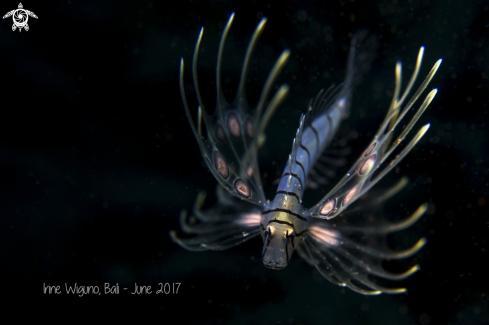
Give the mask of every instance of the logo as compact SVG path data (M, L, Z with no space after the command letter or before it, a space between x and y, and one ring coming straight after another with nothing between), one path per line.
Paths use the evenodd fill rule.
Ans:
M9 12L3 16L3 19L7 18L11 16L12 16L13 20L12 31L16 31L17 27L20 33L23 27L27 32L29 29L29 27L27 23L28 22L28 18L29 16L37 19L39 17L36 15L31 11L23 9L23 7L22 3L19 3L18 8Z

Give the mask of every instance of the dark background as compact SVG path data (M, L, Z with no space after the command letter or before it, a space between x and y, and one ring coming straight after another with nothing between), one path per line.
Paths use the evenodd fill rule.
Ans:
M1 102L0 135L0 287L4 312L44 314L55 316L89 314L103 310L118 315L131 310L143 316L155 310L164 324L177 315L179 323L218 324L489 324L488 247L488 111L489 3L485 1L228 1L23 1L24 8L33 11L40 19L29 18L30 31L11 32L12 18L0 21ZM405 265L421 264L421 271L401 284L409 289L407 294L366 297L325 281L295 254L289 267L282 271L267 270L260 261L261 243L260 238L223 252L189 253L170 241L168 231L179 228L178 219L181 208L190 209L199 190L214 192L216 182L204 165L184 113L178 87L179 60L182 56L186 62L185 81L190 104L193 110L197 103L191 82L191 58L200 27L205 29L199 60L201 92L207 107L215 107L215 62L222 29L232 11L237 12L224 52L223 77L226 94L232 100L248 40L262 15L269 20L254 54L247 85L250 102L255 104L266 76L283 49L290 48L293 56L275 86L288 82L292 90L267 129L267 144L259 154L269 199L273 197L273 181L285 164L301 112L318 90L343 81L347 50L352 33L365 26L378 35L381 44L373 68L353 94L352 114L344 126L357 132L350 161L363 150L384 116L392 96L395 61L403 59L405 85L411 73L420 45L427 46L420 80L440 57L445 60L429 87L440 91L414 129L431 122L430 130L388 179L393 181L406 174L411 184L385 207L391 215L413 211L420 203L429 202L430 210L407 234L427 237L428 245ZM158 283L181 283L178 294L134 296L122 291L119 295L83 296L42 294L43 284L62 285L102 285L106 282L132 288L134 284L158 287ZM325 194L326 188L305 195L308 205ZM16 1L2 1L2 15L18 6Z

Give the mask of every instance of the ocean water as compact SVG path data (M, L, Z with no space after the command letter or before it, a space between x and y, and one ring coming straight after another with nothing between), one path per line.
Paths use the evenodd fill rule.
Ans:
M183 324L489 324L488 250L489 230L489 134L488 1L479 1L269 1L70 1L23 2L39 18L28 17L29 30L12 31L12 17L0 21L1 104L0 133L0 267L4 313L68 316L106 312L116 317L130 311L145 316L156 312L164 323L175 317ZM426 49L417 86L439 57L444 61L427 89L438 88L438 94L413 130L431 122L429 132L378 188L386 187L405 174L411 183L390 201L379 218L403 218L427 201L429 212L412 227L391 238L388 244L394 248L425 236L429 243L415 256L391 267L401 270L418 263L422 270L400 284L409 291L400 295L363 296L330 283L296 254L286 269L278 271L265 268L260 259L262 240L257 238L227 251L188 252L171 241L168 232L179 229L179 211L192 208L197 192L208 191L211 202L217 183L206 168L185 115L178 85L180 57L186 62L185 81L190 107L196 111L197 102L191 80L191 58L201 25L205 28L199 59L199 80L204 103L211 112L215 105L215 67L221 31L232 11L236 14L224 51L222 71L225 96L231 101L237 86L246 47L257 23L264 16L269 18L252 59L247 85L249 103L256 103L265 79L283 49L291 49L291 58L274 86L287 82L291 92L272 119L259 159L268 198L273 198L275 180L286 163L300 115L320 89L342 82L346 69L346 56L352 33L366 27L379 38L379 49L371 70L354 90L350 115L339 134L353 150L347 158L351 164L366 147L383 118L393 94L395 61L403 61L403 85L408 81L421 45ZM327 193L328 186L305 194L305 203L311 205ZM4 13L17 8L18 3L5 1L0 5ZM130 294L138 285L140 294Z

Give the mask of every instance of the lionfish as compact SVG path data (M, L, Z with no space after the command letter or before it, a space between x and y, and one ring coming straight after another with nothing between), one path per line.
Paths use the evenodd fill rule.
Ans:
M224 250L261 235L263 240L262 261L267 268L282 269L287 266L295 250L324 277L333 283L366 295L386 293L403 293L407 289L384 287L378 281L405 279L419 269L418 264L403 273L392 273L382 266L382 261L406 258L416 253L427 241L423 238L407 250L398 251L385 247L386 235L407 228L417 221L427 210L427 205L423 204L407 218L394 222L371 220L360 225L350 220L350 216L370 207L379 205L401 190L408 183L405 177L386 191L378 193L366 205L347 209L350 205L365 194L406 156L426 132L430 125L423 126L409 143L383 168L379 168L404 139L435 96L437 88L430 92L409 122L394 140L393 132L427 86L440 66L442 59L438 60L412 97L408 99L408 95L418 75L423 57L424 47L420 49L412 76L401 96L401 63L397 62L395 73L395 86L393 98L384 120L367 148L340 181L316 204L308 209L301 204L306 186L314 188L326 178L318 170L328 171L327 159L320 159L333 139L342 119L348 115L353 82L366 63L366 55L356 52L362 37L358 32L353 36L348 57L346 80L340 85L318 93L310 102L306 114L302 114L292 148L273 201L265 199L257 161L257 151L263 143L265 127L276 110L286 97L289 87L284 83L267 103L274 82L290 56L290 50L284 50L269 73L255 109L250 110L245 93L245 86L251 55L268 19L264 18L257 25L247 49L236 96L232 104L225 100L222 87L221 68L224 45L234 17L233 12L225 25L220 42L216 68L217 108L212 116L205 110L199 89L197 74L197 59L203 34L203 26L196 42L193 59L193 80L199 105L196 125L191 115L184 88L184 62L181 58L179 85L185 111L205 162L219 184L217 190L217 204L206 210L202 210L206 192L199 193L193 210L194 218L189 221L185 210L179 215L183 232L196 236L188 238L177 237L176 231L170 231L171 239L189 251ZM202 120L206 129L206 139L202 133Z

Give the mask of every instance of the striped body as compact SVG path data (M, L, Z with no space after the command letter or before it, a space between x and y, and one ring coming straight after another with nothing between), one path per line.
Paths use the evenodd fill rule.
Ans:
M332 105L321 114L312 119L304 126L294 159L294 151L289 156L289 162L284 169L274 200L267 205L262 213L260 224L265 233L265 242L262 254L264 266L275 269L281 269L287 266L291 255L296 246L300 244L301 237L307 230L309 217L305 214L305 210L301 204L308 175L327 146L331 141L348 109L346 96L349 92L347 83L337 96ZM267 238L274 232L279 232L281 236L274 236L278 242L274 245L267 242ZM279 241L284 237L289 239L283 250L276 248L285 246Z
M306 126L301 138L301 143L297 153L297 160L292 163L291 172L289 170L289 166L286 166L283 173L277 190L277 194L286 194L294 196L301 202L305 188L307 176L324 150L333 138L339 126L342 119L346 114L347 110L346 100L345 96L340 96L329 109L311 121L310 125Z

